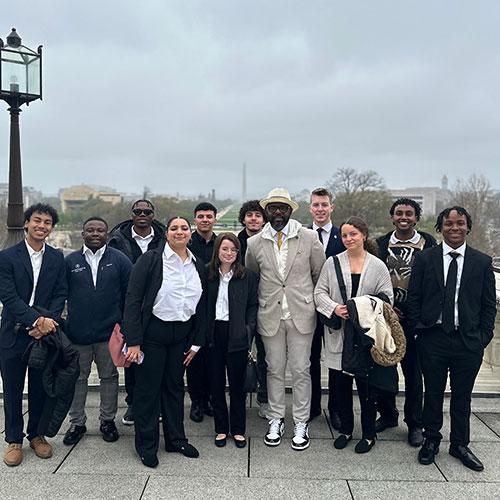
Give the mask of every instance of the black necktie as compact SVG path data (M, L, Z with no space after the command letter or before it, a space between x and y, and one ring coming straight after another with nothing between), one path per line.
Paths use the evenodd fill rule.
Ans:
M318 227L317 230L318 236L321 243L323 244L323 238L322 231L323 231L321 227Z
M452 251L449 255L452 259L448 269L447 277L446 281L442 317L442 321L443 329L448 333L452 332L455 327L455 299L457 279L457 271L458 267L457 262L457 258L460 254Z

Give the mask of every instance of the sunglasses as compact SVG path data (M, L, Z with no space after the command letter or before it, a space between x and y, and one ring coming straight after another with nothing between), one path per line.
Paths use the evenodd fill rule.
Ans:
M149 209L143 209L135 208L137 209L133 209L132 212L135 216L139 216L143 214L146 216L149 216L153 214L154 212L153 210Z

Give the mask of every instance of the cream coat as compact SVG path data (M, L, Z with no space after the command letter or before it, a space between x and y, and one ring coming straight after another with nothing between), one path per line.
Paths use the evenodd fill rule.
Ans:
M274 248L275 244L270 229L270 223L266 224L261 232L248 239L248 246L246 256L246 267L260 274L259 289L259 307L257 319L257 331L264 336L273 336L277 333L281 319L283 298L285 295L289 311L294 324L299 332L305 334L312 334L315 328L316 320L316 315L313 296L314 288L325 260L325 256L323 248L316 233L309 229L302 227L299 222L292 219L289 222L289 233L287 237L288 246L285 270L283 276L279 271Z
M388 269L382 261L367 252L364 263L356 296L384 294L388 296L392 305L393 299L393 289ZM317 311L326 316L331 317L337 305L342 305L344 302L342 298L336 275L333 259L330 257L324 265L315 289L314 296ZM340 370L342 355L344 334L343 327L339 330L332 330L325 326L325 333L324 364L329 368ZM346 288L347 297L350 298L352 293L351 274L347 251L338 254L340 265Z

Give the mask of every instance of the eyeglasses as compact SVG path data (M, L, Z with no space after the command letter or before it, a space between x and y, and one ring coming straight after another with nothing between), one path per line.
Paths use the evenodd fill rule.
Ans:
M220 250L226 253L236 254L238 253L238 249L232 248L227 248L221 247Z
M291 209L290 205L284 204L268 204L265 209L274 214L279 212L283 214L288 213Z
M146 216L149 216L153 214L154 212L153 210L149 209L145 209L135 208L137 209L133 209L132 212L135 216L139 216L143 214Z

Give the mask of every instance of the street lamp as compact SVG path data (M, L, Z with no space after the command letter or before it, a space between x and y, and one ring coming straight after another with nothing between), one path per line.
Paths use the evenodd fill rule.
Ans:
M0 99L9 103L10 122L9 190L7 220L7 237L2 247L6 248L15 244L24 238L23 198L19 128L19 117L21 105L42 98L42 45L35 51L21 44L21 38L13 27L12 31L6 39L6 46L0 38Z

